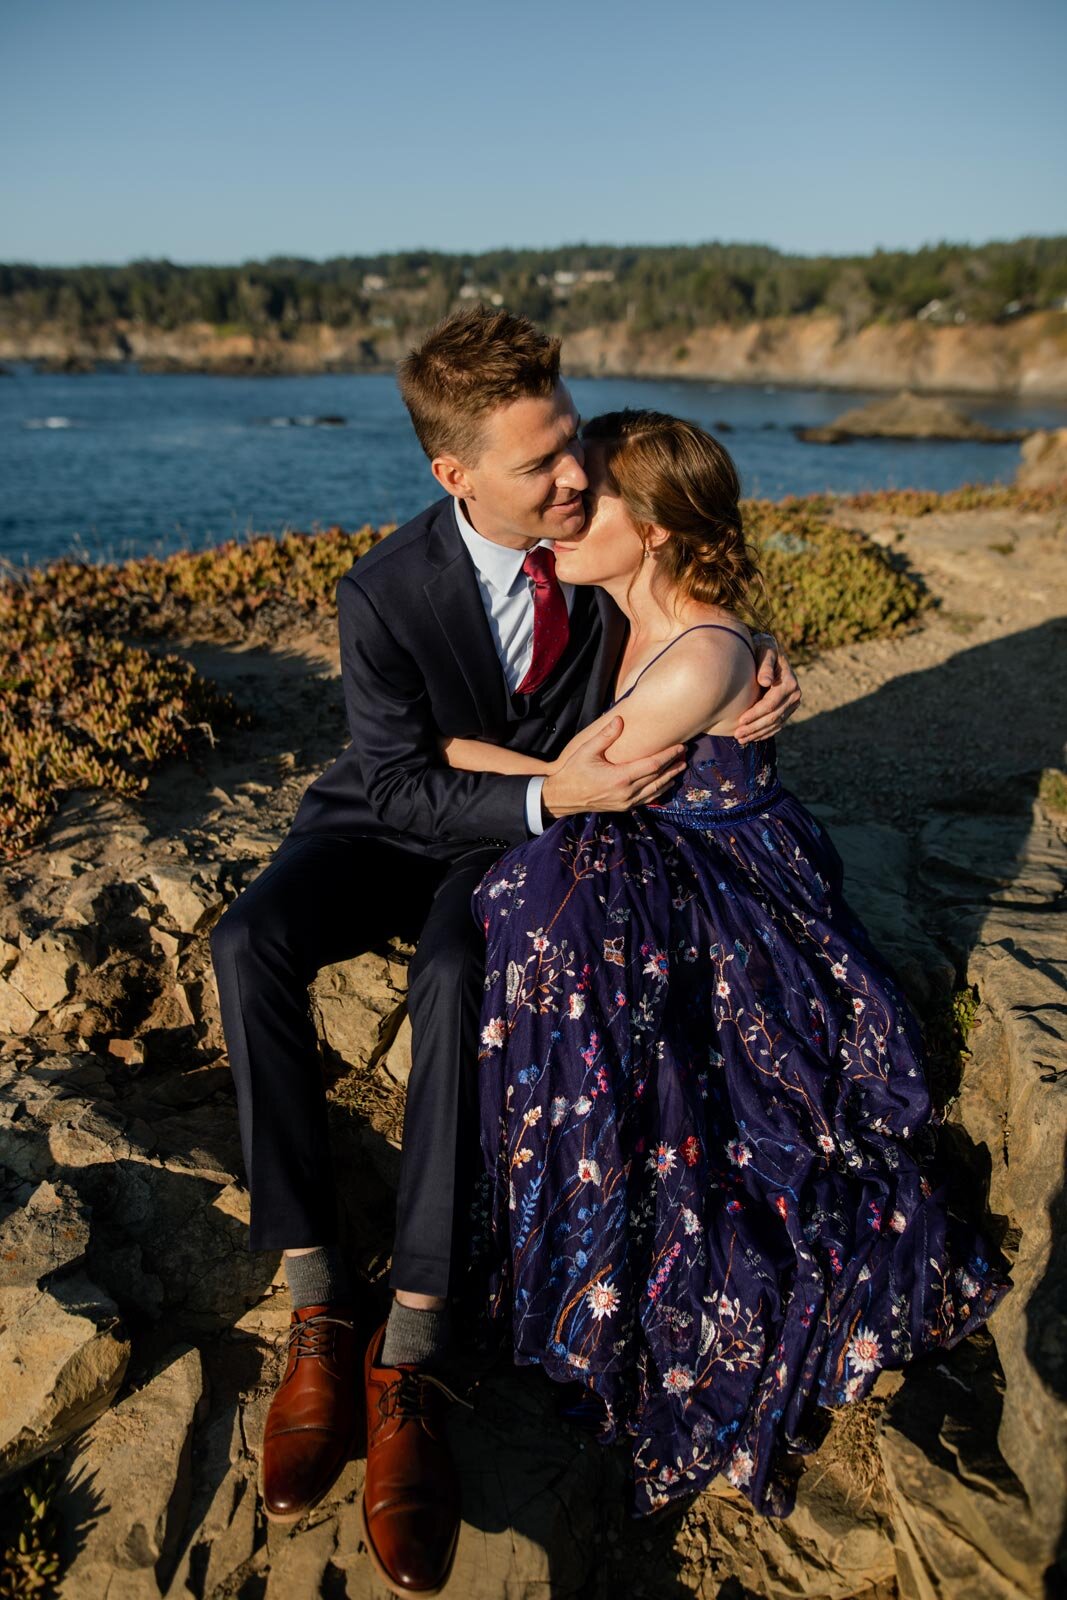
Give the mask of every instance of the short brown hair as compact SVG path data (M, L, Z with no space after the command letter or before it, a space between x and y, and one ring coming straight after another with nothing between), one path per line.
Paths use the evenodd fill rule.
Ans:
M474 465L482 447L485 416L493 409L521 398L549 396L559 383L560 339L548 336L523 315L481 305L445 317L398 366L398 384L420 443L429 459L451 453L468 465Z
M740 503L740 482L734 462L721 443L691 422L652 410L625 410L596 417L583 427L583 440L604 446L606 472L646 545L653 527L664 528L670 537L656 548L656 579L698 603L722 606L762 628L765 591L756 551L745 534Z

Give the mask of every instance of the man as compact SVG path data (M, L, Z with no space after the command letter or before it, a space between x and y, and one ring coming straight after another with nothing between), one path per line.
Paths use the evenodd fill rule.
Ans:
M292 1304L288 1363L265 1428L263 1490L268 1517L293 1521L325 1494L350 1451L356 1416L352 1289L338 1252L325 1099L306 991L316 971L397 933L419 934L408 993L412 1049L391 1279L393 1308L365 1354L368 1440L364 1520L371 1558L398 1594L436 1593L450 1570L459 1524L459 1490L441 1426L442 1386L433 1371L448 1345L448 1298L456 1284L464 1174L477 1150L476 1057L485 946L469 908L472 889L499 854L565 814L628 809L656 797L682 768L680 745L638 762L611 763L612 727L586 741L547 779L452 771L439 754L443 737L475 737L551 758L603 709L624 640L621 616L601 591L567 588L555 580L551 541L579 533L587 516L579 419L559 373L559 346L522 317L479 307L445 319L400 366L400 389L444 497L365 555L337 586L342 676L352 743L306 793L277 856L216 926L212 942L251 1195L251 1248L283 1251ZM744 721L749 738L776 731L800 699L795 678L770 644L761 651L760 682L771 688Z

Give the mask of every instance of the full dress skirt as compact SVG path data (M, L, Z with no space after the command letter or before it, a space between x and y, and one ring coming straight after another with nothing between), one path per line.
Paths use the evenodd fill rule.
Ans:
M476 889L473 908L488 938L479 1071L490 1315L509 1321L515 1360L594 1391L603 1403L603 1439L629 1438L636 1514L651 1512L724 1472L762 1514L784 1516L793 1506L789 1453L811 1448L820 1409L864 1397L882 1369L956 1342L984 1322L1010 1283L971 1224L953 1213L950 1189L931 1157L931 1107L917 1023L842 893L842 863L826 831L778 781L772 740L744 747L731 738L703 735L688 745L688 766L664 801L626 813L567 817L502 857Z

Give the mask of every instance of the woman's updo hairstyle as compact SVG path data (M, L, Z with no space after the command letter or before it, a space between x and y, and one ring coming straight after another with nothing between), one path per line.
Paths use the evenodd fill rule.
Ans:
M766 594L755 550L745 535L740 505L740 481L732 458L715 438L688 421L655 411L628 409L595 417L583 426L583 440L603 448L606 474L634 522L646 547L653 527L664 529L670 536L656 547L656 577L671 589L699 603L724 607L760 628L764 621L755 599Z

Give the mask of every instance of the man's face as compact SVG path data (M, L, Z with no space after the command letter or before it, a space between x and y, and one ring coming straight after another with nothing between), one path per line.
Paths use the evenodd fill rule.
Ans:
M493 411L486 419L481 453L475 466L464 466L447 457L433 463L435 475L450 492L463 499L472 525L483 535L513 548L531 548L541 540L574 537L584 526L586 511L582 496L588 486L582 446L578 436L579 416L562 381L550 397L518 399Z

